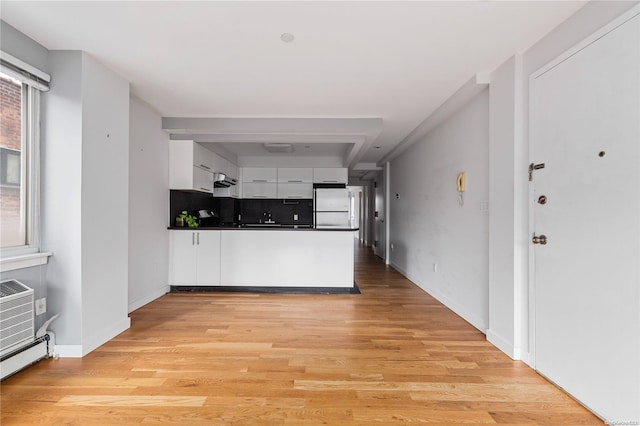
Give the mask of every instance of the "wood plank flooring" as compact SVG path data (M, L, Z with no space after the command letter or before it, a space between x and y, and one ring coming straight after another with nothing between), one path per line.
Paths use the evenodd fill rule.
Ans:
M425 422L438 424L479 423L571 425L603 423L589 412L521 362L515 362L485 341L485 336L391 268L387 267L367 249L358 245L356 279L362 295L291 295L232 293L168 294L131 314L132 328L82 359L46 360L0 383L2 425L51 425L156 424L160 423L222 425L362 425Z

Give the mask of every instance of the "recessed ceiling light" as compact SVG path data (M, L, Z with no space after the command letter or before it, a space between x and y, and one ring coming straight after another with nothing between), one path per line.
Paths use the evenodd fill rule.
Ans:
M295 38L293 34L289 33L283 33L280 38L281 38L282 41L288 43L293 42Z

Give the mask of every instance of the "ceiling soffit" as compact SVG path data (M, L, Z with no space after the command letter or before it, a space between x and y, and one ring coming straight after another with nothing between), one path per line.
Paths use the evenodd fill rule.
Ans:
M162 122L163 130L167 131L173 139L188 139L204 143L244 144L269 143L314 144L343 144L343 167L350 167L356 164L376 139L382 130L383 122L382 118L294 118L290 117L268 118L244 118L240 117L224 118L207 118L163 117ZM258 147L254 155L262 155Z

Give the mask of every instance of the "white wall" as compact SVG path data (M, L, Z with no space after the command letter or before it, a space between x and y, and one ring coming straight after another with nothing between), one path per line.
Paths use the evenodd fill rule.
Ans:
M392 161L390 185L390 243L394 245L390 255L391 264L405 275L483 332L488 326L488 211L481 211L481 202L488 200L489 92L485 89L465 106ZM459 172L467 172L467 190L464 194L464 206L459 205L456 178ZM437 264L437 273L433 269L433 263Z
M523 217L519 201L527 194L518 185L527 180L519 166L523 158L525 163L529 153L523 147L520 122L522 114L520 101L522 88L521 57L516 55L492 73L490 89L490 111L489 180L491 207L489 226L489 300L490 312L487 339L514 359L521 359L521 334L519 328L521 303L520 298L526 277L522 275L523 259L519 257L523 250L527 250L528 242L521 221Z
M82 336L82 281L81 274L82 248L81 243L82 221L81 199L82 181L82 96L81 87L82 53L77 51L56 51L49 54L49 66L52 77L51 90L42 95L41 192L42 249L53 253L48 266L48 311L52 314L61 314L60 318L54 322L51 328L56 334L56 344L74 346L76 355L81 352Z
M42 198L43 249L54 253L48 268L49 306L51 313L61 313L61 317L50 327L56 332L58 350L62 356L83 356L127 328L128 244L127 230L128 200L129 84L81 51L51 51L49 57L52 80L51 91L43 95Z
M128 310L128 212L129 152L129 83L99 63L88 54L82 53L82 240L82 265L83 353L86 354L129 327Z
M169 198L169 175L168 171L169 157L169 141L168 134L161 130L161 116L138 98L132 97L130 103L130 145L129 184L129 279L128 308L130 312L168 292L169 234L166 229L167 225Z

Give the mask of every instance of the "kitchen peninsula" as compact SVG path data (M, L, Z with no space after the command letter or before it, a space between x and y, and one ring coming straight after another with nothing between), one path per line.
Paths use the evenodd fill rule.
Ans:
M348 293L354 291L354 233L357 229L274 228L256 229L245 227L229 228L170 228L171 244L170 284L173 291L184 289L192 290L219 287L234 287L248 289L282 289Z

